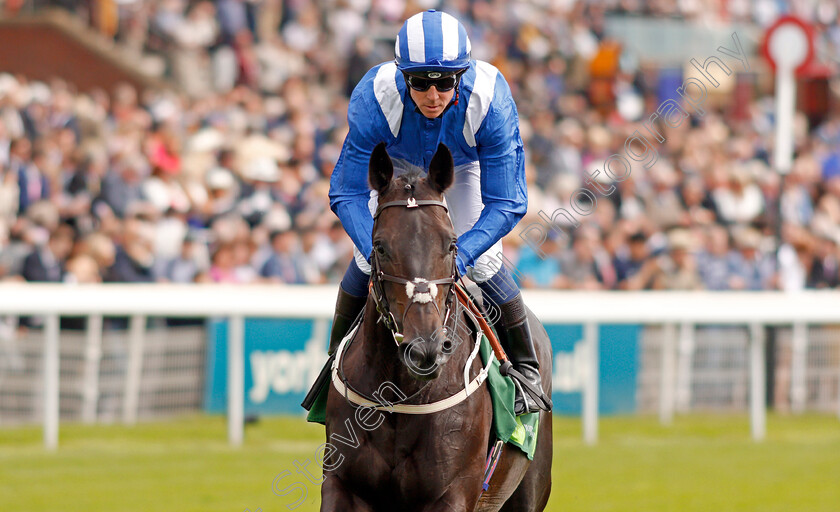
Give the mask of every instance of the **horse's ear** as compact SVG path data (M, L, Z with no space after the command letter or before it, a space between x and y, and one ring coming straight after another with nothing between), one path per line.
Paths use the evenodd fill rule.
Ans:
M371 155L369 166L369 183L371 188L381 194L387 187L390 183L393 175L393 164L387 152L385 142L380 142L374 149Z
M427 179L430 185L439 193L443 193L452 183L454 179L454 166L452 156L447 146L442 143L439 143L437 150L431 161Z

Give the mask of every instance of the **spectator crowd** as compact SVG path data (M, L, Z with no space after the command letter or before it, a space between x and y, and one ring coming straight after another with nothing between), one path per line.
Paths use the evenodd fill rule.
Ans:
M351 88L372 65L393 58L393 38L404 18L422 9L439 8L459 17L470 33L474 57L496 64L510 83L519 110L529 186L529 213L504 241L506 254L523 286L568 289L634 289L787 290L837 287L840 238L840 34L837 2L720 1L714 9L702 1L469 1L339 0L308 2L295 0L129 1L115 3L108 31L120 44L162 57L179 90L137 90L125 84L112 91L81 92L61 80L39 82L0 73L0 280L71 282L279 282L297 284L339 281L352 255L352 244L329 207L329 179L347 130L346 109ZM732 88L709 96L704 113L677 127L658 126L667 140L658 147L658 161L648 169L634 169L631 179L599 185L616 189L576 226L564 226L569 236L549 237L538 251L518 235L543 212L569 207L568 198L609 155L623 151L625 142L662 100L665 71L624 50L605 35L605 20L609 15L676 20L689 25L736 22L761 29L788 9L808 18L817 28L819 59L834 72L827 82L830 107L817 116L796 115L794 169L783 179L772 169L774 104L768 87L759 80L744 89L734 74Z

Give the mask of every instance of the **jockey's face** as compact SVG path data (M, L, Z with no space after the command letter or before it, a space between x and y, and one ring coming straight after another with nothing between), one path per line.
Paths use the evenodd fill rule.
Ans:
M431 86L425 91L418 91L409 87L409 91L412 99L415 103L422 114L429 119L433 119L439 117L452 99L455 93L456 88L450 90L445 92L439 92L435 86Z

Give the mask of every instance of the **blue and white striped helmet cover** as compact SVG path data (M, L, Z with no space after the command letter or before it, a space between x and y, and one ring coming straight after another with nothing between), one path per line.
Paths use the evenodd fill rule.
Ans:
M429 10L412 16L404 23L397 36L395 47L396 64L401 71L455 71L469 67L471 45L466 30L462 24L451 15L433 10Z

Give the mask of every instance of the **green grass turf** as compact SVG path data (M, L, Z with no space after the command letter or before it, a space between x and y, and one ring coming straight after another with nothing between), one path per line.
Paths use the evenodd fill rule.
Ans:
M730 511L840 512L840 421L835 416L769 417L767 441L752 443L745 416L679 416L672 427L661 427L653 417L602 418L600 443L593 447L582 444L579 419L563 418L554 421L555 451L552 494L548 511L707 512ZM246 443L238 450L226 444L226 425L223 417L200 416L131 427L62 424L59 450L51 453L42 449L40 428L0 428L0 511L7 512L205 512L282 511L300 495L278 496L272 492L272 482L284 469L293 475L284 479L281 488L304 478L295 474L294 460L312 459L323 438L323 427L294 418L266 418L246 428ZM296 511L317 511L320 487L308 483L308 498Z

